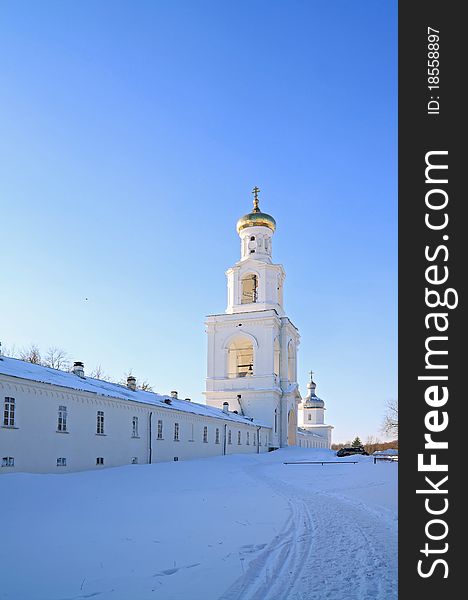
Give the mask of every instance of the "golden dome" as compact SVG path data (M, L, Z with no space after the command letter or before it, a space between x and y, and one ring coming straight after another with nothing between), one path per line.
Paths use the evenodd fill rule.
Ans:
M276 228L276 224L275 220L271 215L261 212L259 208L258 193L260 191L256 186L253 190L254 198L254 207L252 211L239 219L237 223L237 231L239 234L241 230L248 227L262 226L267 227L274 232Z

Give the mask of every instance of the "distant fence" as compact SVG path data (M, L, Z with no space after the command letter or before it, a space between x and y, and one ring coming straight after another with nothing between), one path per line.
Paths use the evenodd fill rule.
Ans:
M398 455L387 455L381 454L383 455L373 455L374 464L375 464L379 461L392 462L398 462Z

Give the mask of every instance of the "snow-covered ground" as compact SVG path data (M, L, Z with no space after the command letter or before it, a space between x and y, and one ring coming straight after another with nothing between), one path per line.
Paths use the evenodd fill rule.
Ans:
M332 451L293 448L262 455L240 455L152 465L135 465L99 471L57 475L10 474L0 477L0 513L2 520L0 552L0 598L11 600L70 600L90 598L101 600L342 600L392 600L397 598L397 463L384 462L374 465L371 457L349 457L338 460ZM323 460L355 461L359 464L324 465L283 465L283 461Z

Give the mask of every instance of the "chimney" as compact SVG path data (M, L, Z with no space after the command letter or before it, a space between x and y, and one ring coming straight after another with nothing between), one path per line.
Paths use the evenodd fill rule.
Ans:
M129 375L127 378L127 388L133 391L136 391L136 379L133 375Z
M172 398L177 399L178 397L178 392L176 391L171 391L170 394Z
M229 404L228 402L224 402L223 405L223 412L227 414L229 411Z
M85 378L84 369L84 363L79 361L75 361L73 365L72 370L73 373L81 378Z

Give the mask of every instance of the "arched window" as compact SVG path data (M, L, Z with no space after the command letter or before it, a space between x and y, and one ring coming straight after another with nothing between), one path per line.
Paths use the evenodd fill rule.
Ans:
M296 378L296 351L295 346L293 341L291 340L288 345L288 380L291 382L295 382Z
M233 341L228 347L227 368L228 377L234 378L241 377L252 376L254 372L254 351L252 342L249 338L241 337Z
M257 302L258 288L258 277L254 274L250 273L243 276L241 280L241 304L247 304Z

